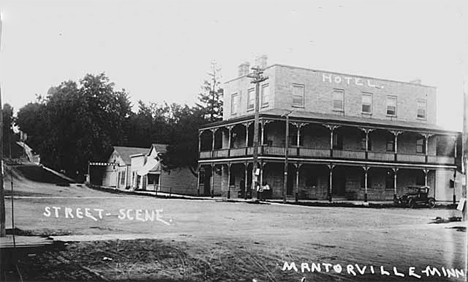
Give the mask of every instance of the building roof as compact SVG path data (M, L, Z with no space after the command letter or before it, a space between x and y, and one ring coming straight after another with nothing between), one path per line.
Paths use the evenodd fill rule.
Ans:
M351 116L343 116L331 114L327 114L304 111L292 111L284 109L272 109L259 112L260 117L264 117L279 118L283 119L285 115L289 113L289 118L299 120L308 120L321 121L331 123L355 125L359 125L371 127L376 127L396 129L415 129L432 132L459 133L456 131L447 130L440 126L433 124L406 121L377 119L375 118L370 118ZM241 117L217 122L204 125L199 129L204 129L226 124L230 124L253 119L254 115L252 114Z
M168 144L152 144L152 148L154 147L158 153L166 153ZM151 148L150 149L151 151Z
M130 157L131 155L142 154L146 154L148 150L148 148L128 147L114 146L114 150L117 151L117 152L126 164L130 164L131 163L131 159Z

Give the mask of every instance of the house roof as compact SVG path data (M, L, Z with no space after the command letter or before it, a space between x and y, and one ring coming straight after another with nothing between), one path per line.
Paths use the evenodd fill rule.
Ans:
M286 114L289 114L289 119L304 120L312 120L332 123L356 125L358 124L363 126L376 127L400 129L417 129L431 132L458 133L457 131L446 130L445 128L437 125L420 122L402 121L398 120L382 119L371 118L352 116L343 116L331 114L327 114L296 110L291 112L290 110L282 109L272 109L259 112L261 117L267 117L283 119ZM239 122L246 120L250 120L253 118L253 114L238 118L230 119L204 125L199 129L204 129L217 126Z
M114 150L117 151L117 152L126 164L130 164L131 163L131 159L130 157L131 155L140 154L146 154L148 150L147 148L129 147L114 146Z
M158 153L166 153L168 144L152 144L152 148L149 149L152 150L150 149L155 148Z

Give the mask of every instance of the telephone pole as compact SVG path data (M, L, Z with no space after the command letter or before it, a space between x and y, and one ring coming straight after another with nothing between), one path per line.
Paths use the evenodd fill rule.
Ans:
M260 83L267 80L269 78L263 75L263 69L258 66L251 69L254 71L246 76L252 79L251 83L256 84L255 99L254 129L253 144L253 155L252 178L252 187L251 185L252 193L256 188L256 172L258 164L258 150L259 140L258 142L259 136L259 99Z
M5 237L6 235L6 230L5 221L6 223L5 210L4 179L3 170L3 137L4 139L3 132L3 107L1 95L1 85L0 87L0 237ZM1 47L2 25L2 21L1 14L0 12L0 49Z

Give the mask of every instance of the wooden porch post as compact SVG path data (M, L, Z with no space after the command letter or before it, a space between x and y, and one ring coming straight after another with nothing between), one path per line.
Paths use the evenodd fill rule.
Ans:
M332 164L328 165L328 166L330 170L329 175L329 189L328 194L329 202L332 202L332 195L333 179L333 169L335 165Z
M227 180L228 184L227 182L228 186L228 190L227 199L230 199L230 189L231 173L231 164L229 161L227 165L228 171L228 182Z
M214 182L215 170L216 166L215 164L211 164L211 188L210 186L211 198L215 197L214 196Z
M368 173L369 167L365 166L364 168L363 166L364 172L364 190L365 188L364 195L364 202L367 202L368 198Z
M398 198L397 197L397 173L399 169L397 168L392 168L392 169L394 172L394 199Z

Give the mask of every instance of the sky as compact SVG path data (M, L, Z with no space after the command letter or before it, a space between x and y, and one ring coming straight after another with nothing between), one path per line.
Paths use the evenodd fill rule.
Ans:
M268 55L268 64L280 64L401 81L421 79L423 84L437 87L438 102L437 124L451 130L462 130L463 110L463 88L468 89L468 43L468 1L445 0L433 1L359 1L355 0L341 1L93 1L80 0L41 1L1 0L0 7L3 22L0 52L0 82L3 103L9 103L17 110L30 102L34 102L37 94L46 94L49 88L68 80L78 81L87 74L105 73L118 89L126 89L134 105L139 99L145 102L194 104L214 61L221 68L222 82L235 78L240 64L247 61L253 63L259 55Z

